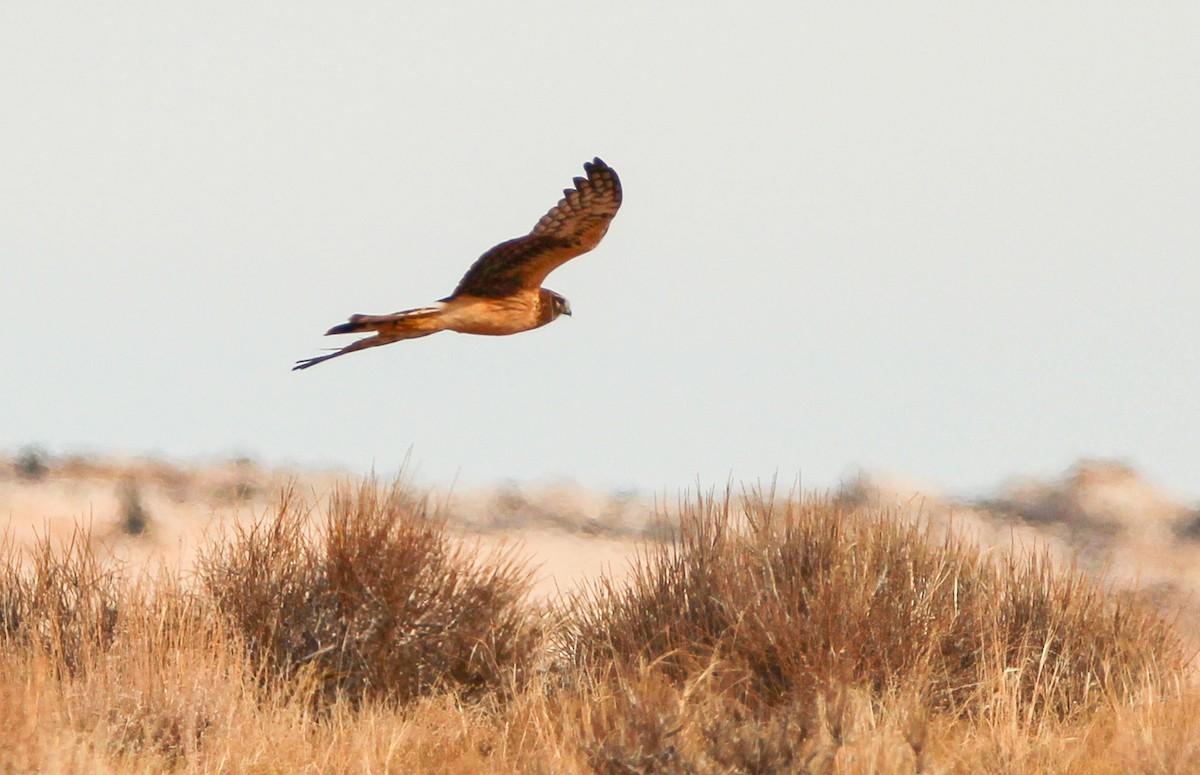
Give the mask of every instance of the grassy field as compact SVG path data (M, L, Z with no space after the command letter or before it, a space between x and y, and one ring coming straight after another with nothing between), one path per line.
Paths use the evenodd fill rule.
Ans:
M1200 697L1188 667L1191 655L1159 610L1135 595L1114 592L1036 550L1024 554L981 550L940 529L935 531L858 499L778 498L769 493L699 497L680 505L675 540L645 543L630 574L610 573L561 596L531 595L533 571L512 548L487 549L459 540L419 493L369 482L315 502L285 489L271 514L212 538L183 566L127 568L102 559L86 530L6 543L0 550L0 771L55 773L529 772L542 773L1181 773L1200 772Z

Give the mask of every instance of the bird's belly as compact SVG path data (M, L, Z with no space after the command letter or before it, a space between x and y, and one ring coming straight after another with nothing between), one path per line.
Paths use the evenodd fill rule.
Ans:
M478 298L448 303L441 317L447 328L460 333L497 336L515 334L539 326L535 300L509 297L504 299L484 299Z

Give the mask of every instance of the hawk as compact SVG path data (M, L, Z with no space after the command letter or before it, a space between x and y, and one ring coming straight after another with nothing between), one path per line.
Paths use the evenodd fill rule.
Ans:
M571 311L568 301L557 293L540 286L549 273L572 258L594 249L604 236L622 201L622 188L616 172L599 158L584 164L586 178L574 177L574 188L564 190L564 198L536 223L530 234L501 243L484 253L467 271L451 295L430 306L406 310L387 315L352 315L347 322L330 328L326 335L373 332L372 336L358 340L334 352L298 361L292 370L303 369L355 351L445 331L494 336L508 335L538 328Z

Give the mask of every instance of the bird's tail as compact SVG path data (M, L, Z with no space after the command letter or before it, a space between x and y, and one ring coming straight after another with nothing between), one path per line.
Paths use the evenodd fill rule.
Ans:
M445 329L440 307L427 307L398 312L388 315L352 315L348 322L331 328L325 335L371 332L377 334L356 341L332 353L298 361L292 370L304 369L333 358L360 350L399 341L427 336Z
M333 335L374 331L385 337L401 339L422 336L443 330L439 316L441 311L441 307L423 307L385 315L370 315L358 314L352 315L346 323L335 326L327 331L325 335Z

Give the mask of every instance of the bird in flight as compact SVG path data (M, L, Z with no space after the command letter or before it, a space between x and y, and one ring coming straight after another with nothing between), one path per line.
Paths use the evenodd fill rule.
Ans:
M565 297L540 286L549 273L572 258L594 249L604 236L622 201L622 188L616 172L599 158L584 164L586 178L575 177L573 189L564 190L564 198L537 222L531 233L502 243L485 252L467 271L451 295L430 306L383 315L353 314L346 323L331 327L326 335L373 332L372 336L362 338L334 352L298 361L292 370L306 369L323 361L363 349L421 337L447 330L463 333L496 336L514 334L543 326L572 310Z

